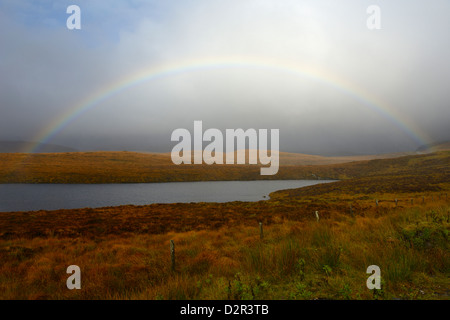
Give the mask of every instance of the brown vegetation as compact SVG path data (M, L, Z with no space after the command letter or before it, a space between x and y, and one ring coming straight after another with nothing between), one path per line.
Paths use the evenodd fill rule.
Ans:
M280 153L280 169L277 175L271 176L260 176L260 165L174 165L170 158L170 154L154 154L130 152L76 152L68 153L20 154L21 153L0 154L0 183L137 183L160 182L217 180L249 180L272 179L323 179L344 179L360 175L365 175L369 171L378 170L377 165L364 168L366 162L360 162L354 166L347 166L348 162L359 160L368 160L377 156L345 157L326 157L286 153ZM389 158L396 155L384 155Z
M145 206L125 206L93 209L0 213L0 298L5 299L309 299L321 298L336 299L448 299L450 262L449 248L450 212L448 193L450 189L449 169L450 151L435 154L306 168L313 172L333 173L348 178L343 181L272 193L270 201L250 202L178 204L156 204ZM382 290L369 291L366 286L366 267L373 264L381 266ZM82 290L68 290L65 285L68 276L64 270L71 264L79 265L82 271ZM174 273L170 267L169 242L172 238L176 244L177 265ZM264 239L260 240L258 226L261 220L264 224ZM315 211L319 211L320 221L316 222Z

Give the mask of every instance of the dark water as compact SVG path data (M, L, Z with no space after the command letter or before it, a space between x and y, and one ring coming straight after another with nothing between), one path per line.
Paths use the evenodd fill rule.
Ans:
M333 182L326 180L266 180L264 181L223 181L152 183L140 184L7 184L0 184L0 212L66 209L71 209L75 208L115 206L131 204L140 205L155 203L221 202L238 201L256 201L268 199L269 193L278 190L296 188L322 183Z

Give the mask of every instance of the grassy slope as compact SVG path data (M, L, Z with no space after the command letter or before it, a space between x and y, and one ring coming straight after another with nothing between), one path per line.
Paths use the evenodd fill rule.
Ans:
M316 179L314 175L324 178L342 179L351 176L351 172L347 172L345 168L336 164L359 160L366 160L379 156L341 157L325 157L299 154L285 153L280 153L280 161L281 167L277 175L271 176L261 176L259 166L251 165L183 165L177 166L171 163L170 154L153 154L129 152L77 152L75 153L20 154L0 154L0 183L126 183L217 180L247 180L270 179ZM352 172L359 172L360 168L356 167ZM393 157L397 155L391 154L384 157Z
M432 191L438 191L446 188L450 182L450 151L442 151L436 153L424 155L408 156L392 159L376 160L348 163L348 164L328 166L327 169L321 168L328 174L337 176L345 180L334 183L317 185L290 191L284 191L273 193L271 197L319 196L334 194L354 194L397 193L408 193Z
M328 166L327 169L353 179L339 182L273 193L271 200L253 203L237 202L222 204L211 203L135 206L0 214L0 298L85 298L216 299L309 299L320 298L343 299L401 298L408 299L448 299L450 286L449 225L450 206L446 195L450 189L449 169L450 152L442 152L429 155ZM65 267L75 263L82 268L83 290L71 291L65 288ZM366 267L372 264L380 265L383 281L383 291L371 291L366 288ZM178 265L176 273L170 272L169 239L175 239ZM264 240L259 240L258 221L264 221ZM320 222L315 221L315 210L320 214Z

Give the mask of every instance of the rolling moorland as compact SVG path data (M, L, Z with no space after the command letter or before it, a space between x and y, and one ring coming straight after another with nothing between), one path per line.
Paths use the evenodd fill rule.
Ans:
M450 188L450 150L435 153L387 159L317 165L282 164L276 179L302 179L316 176L342 180L337 182L274 192L267 201L251 202L162 204L67 210L0 213L0 299L450 299L450 255L449 250L450 210L448 195ZM259 168L244 166L171 166L164 155L144 170L145 161L131 161L130 158L148 155L129 153L115 160L111 153L89 153L81 163L76 154L36 154L31 157L20 154L2 154L1 183L26 182L125 182L259 179ZM82 274L82 290L68 290L66 267L73 264L80 266ZM382 290L368 290L366 268L375 264L381 268ZM175 241L176 259L175 271L170 268L169 240ZM259 222L263 222L263 238L260 234Z
M193 181L242 180L279 179L346 179L365 172L358 167L338 166L343 163L384 158L397 158L402 155L408 155L403 153L365 156L329 157L310 155L280 152L280 171L274 176L260 176L260 165L173 165L169 153L143 153L122 151L124 152L77 152L30 154L22 153L0 153L0 183L128 183L170 182Z

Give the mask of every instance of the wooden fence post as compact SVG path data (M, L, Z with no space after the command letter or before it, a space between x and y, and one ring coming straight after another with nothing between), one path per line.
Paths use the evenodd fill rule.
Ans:
M316 221L319 222L319 216L318 211L315 211Z
M377 208L378 206L378 199L376 199L376 202L375 200L376 203Z
M175 271L175 245L173 240L170 240L170 245L171 261L171 270L174 271Z
M263 223L261 222L259 222L260 236L261 241L263 238Z

